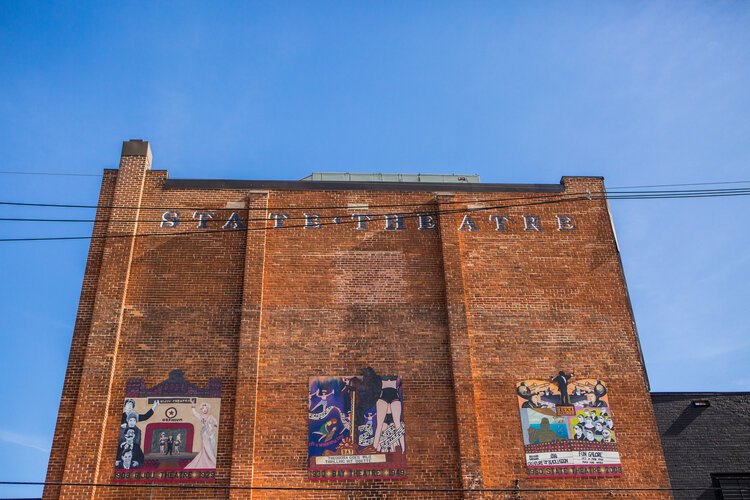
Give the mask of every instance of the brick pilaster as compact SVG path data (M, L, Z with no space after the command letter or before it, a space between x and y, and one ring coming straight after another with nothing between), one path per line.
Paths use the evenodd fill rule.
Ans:
M469 489L482 488L483 479L479 441L477 409L474 390L473 369L473 357L469 335L469 329L462 263L460 232L456 229L460 226L461 214L442 213L446 211L455 210L456 205L445 205L441 202L451 201L451 196L439 195L437 209L440 213L439 229L445 285L446 307L448 321L451 361L453 375L454 395L460 395L462 409L456 409L456 433L458 437L460 458L460 469L462 488Z
M107 235L108 221L118 172L114 170L106 170L103 176L96 217L96 222L93 229L79 303L65 378L46 479L46 482L59 482L63 480L64 471L81 379L83 372L83 361L88 341L104 246L106 240L100 237ZM57 498L60 493L60 488L56 486L49 486L44 489L43 498Z
M151 155L148 143L144 141L128 141L123 144L122 155L112 198L109 224L103 246L101 264L91 318L91 324L86 346L75 414L69 433L68 453L63 478L64 482L92 483L97 481L102 452L114 367L118 352L118 343L135 237L138 226L137 222L146 172L151 167ZM60 492L60 498L77 498L92 497L96 489L91 487L63 487Z
M263 194L252 194L247 198L248 216L245 253L243 291L237 362L237 379L233 436L231 478L229 483L233 486L252 486L255 434L257 383L263 292L263 277L265 264L266 230L257 230L265 227L265 220L251 220L267 218L268 194ZM246 498L253 495L246 490L232 490L231 498Z

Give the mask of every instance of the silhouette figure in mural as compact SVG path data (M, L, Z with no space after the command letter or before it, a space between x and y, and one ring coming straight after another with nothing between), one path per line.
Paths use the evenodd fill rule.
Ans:
M551 429L549 419L545 417L540 420L540 428L536 429L532 427L528 427L529 439L530 443L535 444L553 442L562 440L564 439Z
M356 404L356 414L357 422L364 422L367 418L368 411L375 406L379 398L382 387L382 383L379 375L370 367L361 369L362 379L354 378L352 387L357 393Z
M570 379L574 377L574 373L566 374L561 370L557 375L551 378L551 381L555 383L558 387L560 394L560 406L573 406L570 400L570 396L568 392L568 383Z
M398 376L384 375L378 375L371 366L361 369L362 379L352 385L357 394L356 413L357 422L364 422L367 418L365 412L375 406L375 412L376 421L372 446L378 451L386 451L381 445L380 439L383 432L387 427L392 425L399 429L402 425L401 419L402 405L400 394L400 380ZM403 454L405 451L405 439L402 434L397 440Z

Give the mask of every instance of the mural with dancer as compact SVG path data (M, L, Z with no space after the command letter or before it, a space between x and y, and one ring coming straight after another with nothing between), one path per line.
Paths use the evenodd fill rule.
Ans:
M167 380L147 389L144 379L130 379L127 384L115 461L115 482L131 482L212 481L215 477L221 394L221 379L210 379L206 388L201 388L185 380L181 370L172 370Z
M572 373L559 372L546 380L525 380L518 383L516 389L525 448L529 477L593 477L620 476L622 472L615 428L607 394L607 387L601 380L589 378L579 379Z
M361 370L361 375L341 377L312 377L309 381L308 404L308 477L312 480L339 479L397 479L405 477L406 461L406 433L403 418L403 394L401 377L393 375L379 375L370 367Z

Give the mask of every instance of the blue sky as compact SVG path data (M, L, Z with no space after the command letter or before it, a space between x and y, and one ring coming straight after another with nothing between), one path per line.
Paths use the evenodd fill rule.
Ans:
M0 171L98 173L117 164L121 142L132 137L151 141L155 168L168 169L173 178L299 179L313 171L475 173L485 182L556 183L562 175L603 175L608 186L750 180L750 3L718 0L710 2L221 2L0 2ZM745 315L750 279L748 198L611 202L624 264L652 387L656 391L750 390L750 337ZM88 245L84 242L0 243L4 279L0 280L1 360L6 380L2 393L12 417L0 422L0 480L43 480L56 416ZM95 204L99 178L0 175L0 200ZM0 237L91 233L89 225L49 225L0 222ZM0 216L87 217L88 212L0 207ZM38 495L39 488L0 488L0 496Z

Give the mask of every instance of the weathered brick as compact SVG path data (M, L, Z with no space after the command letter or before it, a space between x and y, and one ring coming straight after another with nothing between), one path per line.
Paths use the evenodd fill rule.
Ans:
M181 369L189 380L203 387L210 378L223 379L216 485L268 487L317 487L317 491L254 490L256 498L540 498L539 493L399 492L335 492L333 487L470 489L479 488L629 488L669 486L622 271L606 202L578 195L604 189L600 178L564 178L561 192L503 189L474 193L446 184L453 194L438 194L433 190L395 190L376 184L364 187L297 188L168 187L166 172L149 170L149 156L123 156L119 171L106 171L99 204L145 208L100 208L97 218L142 221L97 223L94 234L123 235L161 233L172 235L92 240L47 480L111 483L125 380L142 376L150 386L166 379L170 370ZM307 386L310 375L354 375L364 366L403 376L408 465L407 480L391 481L307 482ZM519 380L549 376L561 369L607 381L618 430L623 476L615 479L527 479L515 385ZM437 230L417 230L418 220L407 216L404 230L386 231L382 216L357 231L350 217L355 213L403 212L462 209L468 206L505 206L471 215L479 231L459 231L464 213L441 214ZM149 498L228 497L229 491L67 486L46 488L45 497ZM346 223L315 229L271 229L270 213L283 212L299 218L312 207L353 207L314 210L325 218L340 214ZM208 207L218 214L204 232L177 237L174 232L197 230L191 213ZM218 230L232 210L251 220L248 231ZM180 226L160 229L161 214L170 208L180 212ZM651 491L612 491L613 496L652 498L661 495ZM559 230L558 214L572 217L576 230ZM497 231L490 214L507 216L504 231ZM574 194L575 201L535 205L541 200L560 200ZM557 492L554 498L579 498L581 493ZM251 491L235 490L232 496L245 499ZM305 221L288 219L286 226L302 225ZM387 209L381 205L411 205Z

